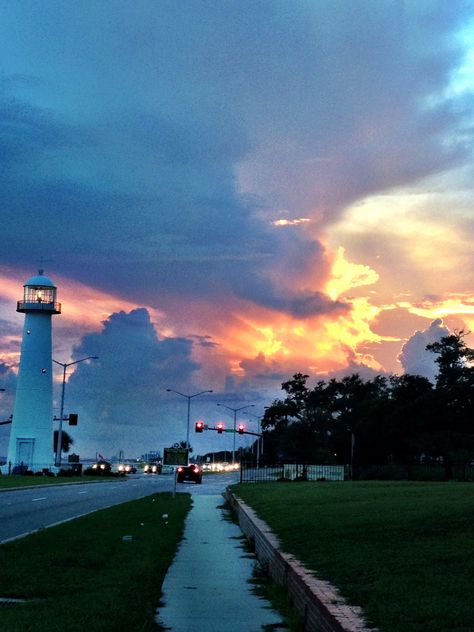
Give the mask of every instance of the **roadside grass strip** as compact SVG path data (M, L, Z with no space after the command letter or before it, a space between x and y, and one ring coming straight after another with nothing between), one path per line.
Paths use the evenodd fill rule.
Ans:
M263 483L238 485L231 487L270 527L279 538L282 550L295 556L320 579L330 581L352 605L362 606L367 622L385 632L471 632L474 628L474 603L472 596L474 577L474 483L353 482L323 482L319 483Z
M128 629L145 632L159 629L154 620L155 610L160 600L162 582L182 536L186 516L191 507L190 494L157 493L150 496L102 510L59 526L49 528L22 539L0 545L0 596L4 601L0 603L0 629L12 632L70 632L124 630Z

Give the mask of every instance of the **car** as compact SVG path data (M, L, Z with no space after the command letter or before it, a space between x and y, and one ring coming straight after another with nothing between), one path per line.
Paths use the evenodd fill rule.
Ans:
M90 469L92 470L94 474L103 475L107 474L107 475L111 474L112 466L110 465L112 464L107 461L103 460L98 461L92 465Z
M137 470L136 467L128 463L120 463L117 467L117 472L120 474L129 474L136 473Z
M162 470L162 464L160 463L152 462L154 463L149 463L144 465L143 472L145 473L156 474L160 474Z
M202 484L202 469L199 465L195 464L189 464L186 466L178 466L176 475L178 483L182 483L185 481L193 481L197 484Z

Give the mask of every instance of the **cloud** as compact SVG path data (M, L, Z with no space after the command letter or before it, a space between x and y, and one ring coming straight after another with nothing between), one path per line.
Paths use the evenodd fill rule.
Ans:
M296 295L288 290L283 288L281 289L273 287L269 281L253 279L253 282L242 290L240 295L247 300L251 300L260 305L291 315L296 318L301 319L317 315L336 313L343 313L349 310L349 306L341 301L333 301L321 292L301 292Z
M4 150L3 224L7 245L3 257L17 265L27 251L34 260L52 249L65 272L109 290L119 290L122 282L141 304L152 289L167 290L174 281L187 292L217 294L225 287L239 290L239 278L251 283L256 270L267 278L281 261L289 262L294 251L323 266L323 256L315 260L298 233L285 233L286 247L256 216L275 201L291 213L308 209L307 220L321 207L331 221L345 204L362 196L446 167L465 157L465 145L454 139L465 113L442 101L420 106L434 92L442 88L462 49L446 42L446 32L462 22L463 12L442 2L420 7L388 5L368 2L356 10L348 3L303 3L289 11L286 3L246 3L246 12L227 6L188 3L156 5L142 0L133 11L127 3L85 3L85 7L50 2L40 10L28 1L5 15L4 46L16 48L8 25L14 23L27 45L17 53L15 66L6 64L0 106L5 115L1 132ZM235 170L254 174L256 198L243 197ZM27 222L36 238L34 245L18 230L17 217ZM306 295L289 312L307 313ZM265 173L267 158L258 160L262 152L269 152L269 177ZM42 37L31 24L40 22ZM324 160L314 161L315 150ZM424 41L431 41L429 56Z
M259 134L264 140L241 171L242 187L253 192L262 191L281 206L310 215L323 211L327 222L331 224L345 206L358 199L460 164L469 157L469 148L465 141L472 133L466 128L467 113L472 114L472 104L441 96L450 80L452 68L462 62L463 46L445 34L462 26L467 17L457 2L448 8L445 3L392 3L366 2L359 4L322 2L306 4L295 13L276 55L281 54L280 68L263 83L264 88L272 81L273 95L259 121ZM316 151L325 161L310 162ZM304 50L295 41L299 34ZM426 48L426 41L430 41L430 54ZM284 76L291 68L293 77ZM469 15L469 6L462 7Z
M5 392L0 392L0 421L5 421L9 419L13 411L13 409L17 380L16 375L6 363L0 361L0 388L5 389ZM9 424L0 425L0 456L6 456L11 427L10 423Z
M253 0L229 3L111 0L75 2L26 0L1 7L0 36L4 53L0 86L0 169L3 263L10 270L23 270L48 257L47 273L77 289L74 301L64 292L64 306L75 304L67 325L55 324L55 349L64 358L82 334L88 332L73 353L102 356L98 363L78 365L66 392L79 405L88 388L93 388L88 418L126 427L115 398L134 401L136 423L149 419L153 396L160 405L160 420L167 415L155 385L175 380L185 386L203 378L205 387L224 382L244 358L266 353L266 366L242 362L251 375L278 374L279 369L268 364L271 348L280 345L286 366L310 365L324 372L352 361L340 342L350 340L350 348L385 342L369 328L376 312L400 291L431 292L438 286L441 297L456 275L455 292L467 292L468 276L447 271L470 270L469 237L464 237L462 256L448 259L445 248L447 218L436 233L425 217L416 224L417 208L393 192L437 185L436 192L454 185L447 175L464 165L464 184L458 181L452 202L464 198L462 228L450 231L454 251L469 227L472 131L472 95L452 89L457 70L465 63L467 43L457 33L472 23L472 2L382 2ZM344 245L348 257L328 288L336 250ZM435 203L436 195L422 202L441 217L458 204ZM425 287L431 268L442 260L443 287L438 278ZM351 207L359 209L346 230L337 222ZM165 335L155 336L150 319L135 306L145 306ZM355 285L358 297L377 281L372 294L357 304L352 298ZM398 213L380 203L388 197ZM101 333L90 334L105 320Z
M279 363L273 360L268 360L263 353L259 353L255 358L248 358L243 360L239 363L245 374L246 383L254 383L258 382L269 385L269 382L282 382L287 378L287 374L283 370Z
M101 332L85 335L74 350L73 359L79 359L89 356L98 356L98 360L78 364L68 380L66 396L68 410L77 409L81 419L78 429L78 443L89 451L126 449L127 453L151 445L167 445L167 441L182 440L183 428L177 433L174 409L176 405L165 391L167 387L177 384L184 390L190 387L193 374L200 367L192 358L192 341L182 338L158 338L146 309L140 308L128 312L115 312L104 322Z
M398 358L401 363L405 373L420 375L429 379L434 383L437 373L436 356L431 352L426 350L427 345L440 341L442 337L449 335L449 330L444 326L442 319L437 319L432 322L428 328L422 331L416 331L413 335L403 346Z

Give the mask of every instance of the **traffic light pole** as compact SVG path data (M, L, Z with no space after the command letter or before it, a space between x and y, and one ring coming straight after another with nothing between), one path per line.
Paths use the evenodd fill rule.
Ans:
M264 438L262 434L249 431L245 431L243 424L239 424L239 430L236 429L236 415L237 409L234 413L234 425L233 429L225 429L223 423L218 423L217 426L212 427L206 424L201 421L195 422L195 432L201 433L205 430L210 430L215 431L220 434L223 432L233 432L233 445L232 460L232 464L235 464L235 434L243 434L255 436L260 438Z
M235 442L236 424L236 420L237 412L242 410L246 408L253 407L255 404L250 404L242 406L238 408L231 407L224 404L218 403L217 406L221 406L233 412L234 421L233 424L233 433L234 431L233 440L232 465L235 465ZM243 434L242 431L238 433Z

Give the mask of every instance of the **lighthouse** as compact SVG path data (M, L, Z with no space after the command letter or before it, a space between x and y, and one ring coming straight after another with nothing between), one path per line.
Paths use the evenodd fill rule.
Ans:
M12 468L22 464L35 472L52 468L54 464L53 437L52 386L52 315L61 313L61 306L56 300L56 287L51 279L43 275L43 270L39 270L38 275L32 277L25 283L23 299L17 303L17 311L25 314L20 363L8 450L8 460Z

